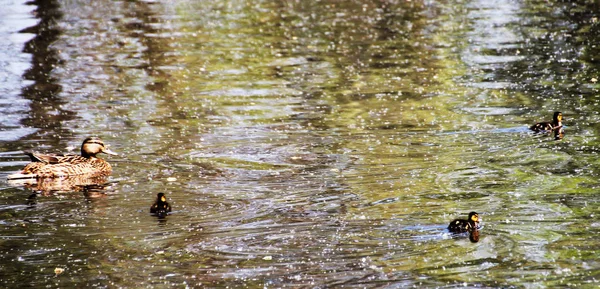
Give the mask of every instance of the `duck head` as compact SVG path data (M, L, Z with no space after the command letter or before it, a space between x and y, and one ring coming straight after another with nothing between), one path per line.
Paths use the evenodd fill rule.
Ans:
M556 128L556 126L561 126L562 124L563 116L561 112L555 112L553 116L553 124Z
M477 212L470 212L468 218L469 222L471 222L477 225L479 222L479 217Z
M157 196L157 203L159 202L163 202L162 203L166 202L166 197L164 193L158 193Z
M119 155L111 151L104 143L100 138L96 137L88 137L83 141L81 149L81 156L88 158L94 158L97 154L101 153L105 153L111 155Z

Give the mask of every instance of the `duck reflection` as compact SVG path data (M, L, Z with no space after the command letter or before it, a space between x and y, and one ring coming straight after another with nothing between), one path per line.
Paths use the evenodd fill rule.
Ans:
M564 129L562 126L557 128L554 131L554 136L555 140L561 140L563 139L565 134Z
M480 236L480 231L478 229L474 229L469 232L469 239L472 243L476 243L479 242Z
M20 179L16 180L8 180L8 184L15 186L22 186L42 195L52 195L56 193L73 192L83 192L85 196L90 198L101 197L105 195L105 190L110 184L107 180L109 176L94 176L80 175L78 176L74 176L55 178Z
M37 193L33 193L28 196L26 204L28 209L35 208L37 204Z

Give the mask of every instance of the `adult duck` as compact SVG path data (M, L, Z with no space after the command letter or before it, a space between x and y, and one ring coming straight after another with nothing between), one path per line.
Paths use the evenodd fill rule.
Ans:
M88 137L83 142L81 148L81 155L44 154L33 152L25 152L30 158L32 162L25 166L20 173L9 175L7 179L48 178L52 178L81 175L94 176L109 175L112 171L111 165L106 161L97 157L97 154L104 153L111 155L118 155L109 149L99 137Z

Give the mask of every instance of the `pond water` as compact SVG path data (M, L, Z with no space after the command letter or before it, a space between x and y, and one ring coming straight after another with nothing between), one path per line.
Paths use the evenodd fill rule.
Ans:
M0 283L2 288L170 287L429 288L477 287L530 288L597 288L600 281L599 137L600 6L593 1L453 1L257 1L27 1L1 0L0 23L0 113ZM68 180L22 185L7 182L6 177L29 163L22 151L66 152L91 135L100 136L119 156L102 156L114 166L111 178L72 184ZM483 220L478 243L446 231L447 223L476 210ZM564 112L565 138L531 134L526 128L537 121L550 120L554 111ZM174 211L162 220L148 214L159 191L165 193Z

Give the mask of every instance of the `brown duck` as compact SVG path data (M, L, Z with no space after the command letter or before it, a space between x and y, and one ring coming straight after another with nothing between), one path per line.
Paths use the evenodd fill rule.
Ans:
M563 117L561 112L555 112L553 116L553 118L552 122L540 122L535 124L530 127L530 131L531 130L537 133L550 132L562 128L562 121Z
M81 148L81 155L42 154L33 152L24 152L30 157L32 162L24 167L20 173L9 175L8 179L45 178L51 178L80 175L93 176L109 175L112 171L111 165L103 159L96 157L97 154L102 153L113 155L118 155L108 149L100 138L96 137L88 137L83 142Z

